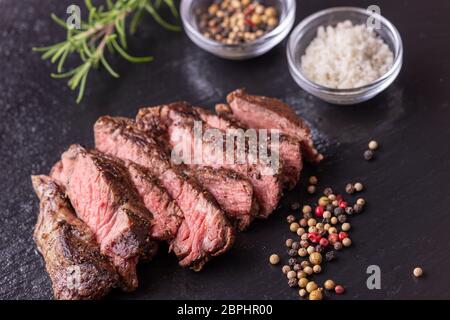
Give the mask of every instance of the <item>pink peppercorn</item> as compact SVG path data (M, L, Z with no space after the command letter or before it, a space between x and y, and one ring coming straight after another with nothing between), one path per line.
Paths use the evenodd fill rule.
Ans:
M334 245L334 242L335 244L338 240L339 242L339 238L338 234L334 233L333 234L329 234L328 239L329 242Z
M327 247L329 243L329 241L325 238L321 238L319 242L319 244L323 247Z
M315 215L318 217L323 217L324 209L324 207L319 205L319 207L318 205L315 209Z
M335 288L336 295L337 294L343 294L345 290L343 286L341 285L337 285Z
M316 243L320 241L321 240L321 236L316 232L311 232L308 234L308 238L311 242Z
M349 236L348 235L346 232L345 232L340 232L338 236L341 241Z
M341 200L340 202L339 200L339 207L345 209L347 207L347 203L345 201Z

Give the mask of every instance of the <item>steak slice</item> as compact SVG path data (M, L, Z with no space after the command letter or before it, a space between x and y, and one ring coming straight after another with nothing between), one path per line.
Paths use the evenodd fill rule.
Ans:
M247 149L244 154L246 163L228 163L224 157L225 145L221 145L223 151L219 154L216 153L214 144L209 141L202 140L202 149L198 152L197 140L195 132L195 128L196 122L208 129L194 111L190 105L184 102L180 102L167 105L145 108L140 109L137 118L137 123L140 129L148 132L152 132L160 138L164 142L168 143L173 149L172 154L177 157L181 157L182 163L189 164L191 160L189 156L200 152L199 161L193 164L200 166L209 166L215 168L223 168L230 169L249 178L260 206L259 217L266 218L277 206L282 194L282 188L280 179L278 174L273 172L272 168L262 163L258 163L254 164L248 161L250 154ZM215 129L220 134L224 142L227 138L219 130ZM180 153L177 149L182 149Z
M62 187L49 177L41 175L31 177L34 189L40 200L40 211L34 233L34 239L38 249L44 258L47 271L51 279L55 299L73 300L88 299L98 299L106 295L117 282L118 277L113 266L107 258L101 254L99 246L96 242L95 236L86 224L77 218Z
M153 224L153 219L151 214L144 206L140 199L122 162L115 158L97 151L88 151L78 145L72 145L62 156L62 166L58 171L55 167L52 171L58 179L64 183L70 200L79 218L85 222L94 233L97 241L100 245L101 252L111 258L120 276L122 289L129 291L135 289L138 284L136 272L136 267L139 257L150 258L156 253L157 244L150 237ZM57 164L57 169L61 166Z
M126 164L132 180L147 209L153 214L154 220L154 225L152 231L152 238L160 240L168 240L174 238L183 219L183 214L180 209L160 183L156 177L152 175L148 169L128 160Z
M259 210L259 206L254 195L253 188L249 180L232 170L220 168L216 169L209 167L199 167L195 168L187 168L183 171L188 175L194 178L210 192L230 219L234 222L236 228L241 231L245 230L250 224L256 216Z
M279 153L282 166L282 170L281 174L285 185L290 189L294 188L297 183L298 183L303 165L302 164L301 149L299 141L295 138L283 134L279 136ZM238 120L234 119L232 114L226 106L215 106L220 111L219 115L211 113L211 112L203 108L194 107L194 110L201 119L211 127L224 131L231 129L235 130L242 128L247 129L245 125L241 124Z
M196 271L200 270L211 257L219 255L228 250L234 242L234 231L223 212L209 193L204 190L198 183L171 165L170 161L164 151L153 138L136 128L130 119L104 116L98 119L94 127L96 147L100 150L120 158L129 160L147 168L159 181L178 205L183 213L184 219L177 233L176 238L171 241L171 248L179 258L181 266L190 266Z
M319 162L323 159L323 155L319 154L315 148L311 134L311 130L304 120L299 117L288 105L277 99L262 96L248 95L244 89L239 89L227 95L227 101L233 116L247 127L258 129L263 128L274 129L278 129L283 133L295 137L301 141L303 154L308 161L315 162Z

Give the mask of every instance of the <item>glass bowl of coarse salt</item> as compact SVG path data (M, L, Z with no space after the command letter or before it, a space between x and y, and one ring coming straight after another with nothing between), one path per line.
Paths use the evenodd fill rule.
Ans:
M288 43L287 54L290 73L299 86L309 93L323 100L333 104L348 105L359 103L370 99L388 87L398 75L402 67L403 51L402 41L399 33L392 23L379 14L361 8L351 7L335 7L318 12L306 18L293 30Z
M186 33L191 40L199 47L219 57L232 60L242 60L259 56L269 51L287 37L295 22L296 0L182 0L180 6L181 19ZM240 38L242 34L245 38Z

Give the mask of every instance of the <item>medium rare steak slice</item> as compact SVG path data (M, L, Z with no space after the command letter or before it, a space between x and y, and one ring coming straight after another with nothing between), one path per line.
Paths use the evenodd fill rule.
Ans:
M203 140L196 137L195 126L200 123L204 130L209 129L196 114L188 103L181 102L165 105L156 107L142 108L137 115L137 123L139 128L147 132L152 132L171 145L173 149L172 155L176 157L180 157L181 162L202 166L207 166L215 168L224 168L233 170L249 178L260 206L259 217L267 218L277 206L282 194L282 188L280 179L278 174L273 171L270 167L262 163L253 163L249 161L250 153L244 150L244 163L237 163L233 159L229 163L225 158L225 144L218 145L222 152L217 153L216 144ZM226 137L219 130L215 129L223 140L221 141L226 141ZM200 151L197 144L200 139L203 145ZM194 159L196 154L200 153L197 160ZM238 152L233 149L231 153L235 152L234 157Z
M300 142L295 138L283 134L279 136L279 153L282 166L282 170L281 175L286 186L290 189L294 188L299 180L301 171L303 166L302 162ZM216 109L222 112L218 115L211 112L203 108L194 107L194 110L203 121L212 127L224 131L230 129L234 130L247 129L245 125L234 119L232 114L227 107L216 106Z
M231 247L234 241L234 231L223 212L209 193L204 190L197 182L184 174L178 169L172 166L169 159L163 150L153 138L136 128L130 119L104 116L97 121L94 127L96 147L100 150L126 160L132 161L150 170L151 174L157 177L162 185L178 205L183 213L184 219L178 231L176 238L171 241L171 247L180 260L180 266L190 266L197 271L213 256L220 255Z
M209 167L197 167L192 169L187 168L183 171L188 175L193 177L210 192L230 219L234 222L237 229L241 231L245 230L250 224L256 216L259 210L259 206L254 195L253 189L249 180L232 170L220 168L216 169Z
M320 162L324 157L315 149L309 126L286 104L277 99L261 96L248 95L244 89L239 89L227 95L227 101L231 111L236 119L243 123L246 127L258 129L262 128L273 129L278 129L283 133L295 137L301 141L303 153L308 161L315 162Z
M86 224L77 218L62 187L54 180L46 176L32 176L32 183L35 191L40 200L40 211L34 233L34 239L38 249L44 258L47 271L51 279L55 298L67 300L98 299L106 295L118 281L118 276L113 266L108 259L100 253L100 248L96 241L95 236Z
M168 240L174 238L183 219L183 215L180 209L167 192L161 185L157 178L150 173L148 169L130 161L126 161L126 165L129 171L132 180L147 209L153 214L154 220L154 225L152 231L152 238L160 240Z
M69 198L79 218L85 222L94 233L100 246L101 252L111 258L121 278L121 284L124 290L134 290L138 284L136 272L136 267L139 257L151 258L155 253L157 245L151 238L151 231L153 223L152 215L144 206L135 189L126 169L121 161L113 157L94 150L89 152L79 145L72 145L62 156L62 170L53 169L52 173L65 185Z

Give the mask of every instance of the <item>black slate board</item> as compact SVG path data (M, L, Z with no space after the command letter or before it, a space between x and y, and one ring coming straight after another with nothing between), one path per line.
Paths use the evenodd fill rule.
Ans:
M66 7L74 1L20 1L6 0L0 2L0 152L1 158L0 195L0 299L51 299L52 295L50 282L31 238L39 203L31 189L29 174L46 172L70 143L92 144L92 123L103 114L133 116L139 107L182 99L207 107L223 100L228 92L239 87L247 87L250 92L278 97L289 103L318 131L326 149L327 159L318 168L306 167L300 187L285 196L279 210L267 221L257 221L249 231L239 235L235 246L230 252L210 262L201 274L179 268L174 257L161 252L154 261L139 267L140 288L132 294L113 292L108 298L186 299L297 299L297 291L289 289L279 267L268 266L267 259L271 252L284 252L283 244L289 233L285 220L292 202L311 199L305 192L306 177L313 173L318 175L321 187L329 185L342 189L348 181L362 181L368 188L363 194L369 203L366 212L352 220L353 247L339 255L338 261L327 265L319 280L331 277L346 286L347 294L333 299L407 299L450 298L450 261L449 168L450 110L449 106L450 64L448 1L377 1L383 14L397 26L403 38L405 50L404 67L398 79L388 90L369 102L351 107L331 106L312 97L298 88L288 73L284 43L262 57L243 62L225 61L212 56L193 45L184 34L164 31L149 20L131 43L131 52L139 54L154 54L155 62L142 65L131 65L118 60L113 62L121 75L121 80L112 80L103 72L91 74L86 99L77 107L73 95L63 82L49 79L50 65L31 52L32 46L49 44L63 38L64 32L49 20L50 11L64 16ZM318 10L337 5L343 5L341 1L306 1L298 1L297 21ZM372 264L380 265L382 290L368 290L366 268ZM376 139L382 144L375 161L367 163L361 157L370 138ZM421 280L413 279L411 273L414 266L422 266L426 274ZM371 1L345 1L349 5L367 7Z

